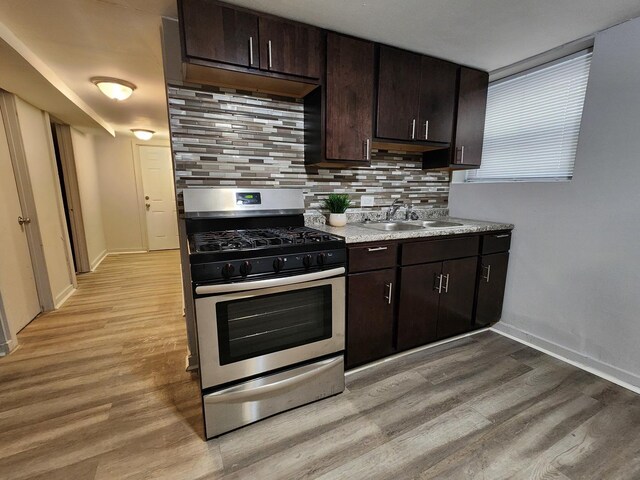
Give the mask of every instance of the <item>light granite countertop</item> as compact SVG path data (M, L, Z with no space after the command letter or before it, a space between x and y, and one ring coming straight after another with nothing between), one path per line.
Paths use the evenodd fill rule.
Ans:
M332 227L328 225L320 224L314 224L312 227L344 238L347 244L406 239L429 237L457 235L492 231L511 230L514 228L514 224L492 222L448 217L441 217L437 220L449 221L463 224L459 226L439 228L428 227L419 230L399 231L380 231L364 227L357 223L349 223L343 227Z

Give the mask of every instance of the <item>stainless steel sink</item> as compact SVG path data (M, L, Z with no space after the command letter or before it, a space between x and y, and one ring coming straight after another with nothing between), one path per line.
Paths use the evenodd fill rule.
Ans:
M438 220L429 220L425 221L420 222L424 227L429 228L444 228L451 227L462 226L463 224L455 222L451 222Z
M420 230L426 228L421 224L398 222L373 222L371 223L361 223L360 226L376 230L387 231L401 231Z

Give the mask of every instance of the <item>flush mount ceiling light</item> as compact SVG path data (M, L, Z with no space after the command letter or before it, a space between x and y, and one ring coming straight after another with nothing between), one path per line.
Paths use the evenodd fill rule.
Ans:
M94 77L90 79L92 83L94 83L104 95L111 99L119 101L125 100L131 96L133 92L137 87L133 83L120 79L108 77Z
M131 129L131 130L136 137L137 138L145 141L151 139L153 135L155 132L151 130L141 129Z

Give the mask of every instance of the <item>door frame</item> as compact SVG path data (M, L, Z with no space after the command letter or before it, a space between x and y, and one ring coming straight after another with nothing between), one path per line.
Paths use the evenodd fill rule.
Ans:
M49 281L42 240L31 182L30 180L24 147L20 131L15 98L12 94L0 90L0 112L3 118L8 145L21 209L23 214L31 219L31 223L25 232L31 257L37 291L42 311L55 310L55 302Z
M0 292L0 357L7 355L17 346L17 342L15 338L11 336L11 332L9 326L2 298L2 292Z
M56 131L56 136L62 169L62 175L65 183L64 187L69 213L69 221L72 233L71 240L73 243L76 265L76 269L78 273L86 273L91 271L91 266L88 253L83 216L76 166L70 127L55 120L51 119Z

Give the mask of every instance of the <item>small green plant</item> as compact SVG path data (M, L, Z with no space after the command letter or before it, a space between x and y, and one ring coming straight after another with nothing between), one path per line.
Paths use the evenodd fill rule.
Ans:
M323 207L331 213L338 214L346 213L345 212L351 205L351 201L348 194L341 194L331 193L324 201Z

